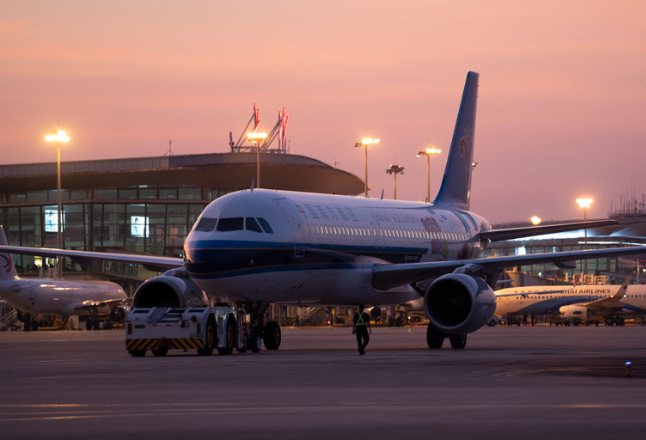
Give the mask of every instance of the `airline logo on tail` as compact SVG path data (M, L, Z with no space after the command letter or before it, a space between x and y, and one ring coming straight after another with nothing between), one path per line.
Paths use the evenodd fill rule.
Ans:
M12 269L13 265L13 262L10 254L0 254L0 270L4 270L6 273L10 273Z

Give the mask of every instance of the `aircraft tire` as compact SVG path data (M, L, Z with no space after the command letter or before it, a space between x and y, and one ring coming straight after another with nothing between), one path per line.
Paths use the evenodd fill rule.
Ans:
M265 347L269 350L277 350L281 343L282 335L281 330L279 324L275 321L270 321L265 325L263 333L263 340Z
M429 322L427 329L427 344L430 349L441 349L445 338L445 334L431 324Z
M455 334L449 336L450 343L452 348L455 349L464 349L466 345L467 341L467 334Z
M93 324L91 320L87 320L86 323L86 330L90 331L91 329L92 331L93 325Z
M233 316L229 316L226 327L226 348L219 348L217 352L221 355L232 355L236 339L235 330L235 319Z
M262 343L262 339L263 339L260 333L256 330L254 332L253 330L249 339L249 348L253 353L257 353L261 351Z
M158 349L153 349L152 352L154 356L166 356L168 352L168 349L166 348L162 348Z
M38 321L32 321L30 324L32 332L33 331L38 331L39 325Z
M206 328L205 339L205 348L198 349L198 355L205 356L210 356L213 354L213 350L217 345L217 337L215 320L213 316L210 316L207 322Z

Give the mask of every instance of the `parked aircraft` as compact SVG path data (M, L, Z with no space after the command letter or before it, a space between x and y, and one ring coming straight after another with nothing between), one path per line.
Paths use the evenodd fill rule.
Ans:
M494 230L486 219L469 211L478 82L479 74L469 71L441 186L434 203L409 202L355 197L256 189L230 193L211 202L204 210L184 242L184 259L8 246L0 246L0 250L32 255L124 261L162 268L175 268L143 283L135 293L132 305L148 307L162 304L181 307L202 301L202 291L212 298L225 297L242 305L251 315L250 349L258 352L262 335L266 348L275 349L280 345L281 334L279 324L273 321L264 324L264 313L269 303L331 306L372 305L398 305L422 296L430 323L427 330L427 343L430 348L440 348L447 336L453 348L464 348L468 333L476 331L489 321L496 308L496 298L492 289L505 267L551 262L566 267L576 260L623 255L646 254L646 248L637 247L485 258L478 258L488 242L583 228L583 223ZM587 227L615 224L611 221L586 223Z
M40 278L24 279L18 277L13 261L10 254L0 253L0 295L8 305L22 313L19 318L24 324L25 330L38 330L38 324L37 315L89 315L86 323L87 329L98 328L97 315L102 314L108 314L111 321L120 322L124 320L129 308L125 302L127 295L119 285L111 282L97 281L71 281L44 279ZM7 240L3 229L0 225L0 245L7 245Z
M503 316L510 314L528 314L541 315L558 312L562 317L579 319L588 323L604 322L608 325L623 325L626 318L637 318L646 317L646 285L628 285L628 279L621 285L591 285L569 286L530 286L515 288L507 288L496 291L497 303L496 315Z

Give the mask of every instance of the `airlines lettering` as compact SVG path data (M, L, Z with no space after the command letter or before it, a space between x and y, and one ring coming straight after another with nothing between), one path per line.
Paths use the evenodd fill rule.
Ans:
M420 220L413 215L409 214L388 213L378 212L370 212L371 215L374 220L380 223L402 224L411 225L415 225L419 224Z
M583 288L575 290L575 294L600 294L607 295L611 294L611 290L609 289L604 289L596 288L598 289L590 288Z

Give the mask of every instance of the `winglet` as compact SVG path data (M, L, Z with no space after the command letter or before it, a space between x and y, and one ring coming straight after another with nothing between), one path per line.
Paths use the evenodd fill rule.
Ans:
M619 289L612 297L612 299L619 300L620 300L625 296L627 289L628 286L630 282L630 277L627 277L624 282Z
M470 192L472 173L473 153L475 134L476 111L479 74L475 72L468 72L453 136L449 152L442 183L434 204L439 205L446 205L460 209L469 209L470 203Z

